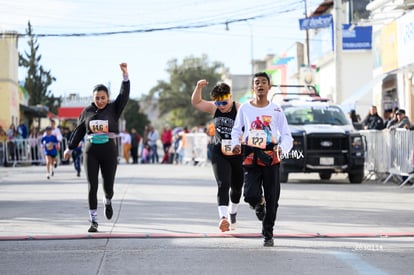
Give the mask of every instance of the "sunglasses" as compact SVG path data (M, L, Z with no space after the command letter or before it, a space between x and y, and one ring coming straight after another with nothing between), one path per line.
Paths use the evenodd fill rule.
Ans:
M228 103L228 101L226 100L224 101L216 101L214 102L217 107L222 106L226 106Z

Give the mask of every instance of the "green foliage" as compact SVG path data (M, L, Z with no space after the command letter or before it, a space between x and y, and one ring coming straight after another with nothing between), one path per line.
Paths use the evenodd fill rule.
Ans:
M27 69L27 74L25 78L24 88L28 91L30 97L29 101L29 105L43 105L48 107L50 111L56 114L61 102L61 97L55 97L49 89L47 88L57 79L52 76L50 70L46 71L40 63L42 55L38 54L39 45L36 37L33 33L33 29L29 21L27 30L26 28L26 33L29 38L28 40L29 52L25 51L24 55L19 53L19 66L23 67Z
M130 99L129 100L124 110L123 114L124 118L126 121L126 128L128 131L132 128L136 128L137 133L139 133L142 137L144 132L144 128L149 122L147 115L144 114L140 112L140 108L138 100Z
M167 71L170 76L169 82L159 81L157 85L151 89L146 99L148 102L152 99L158 99L158 109L160 117L167 117L171 125L178 126L187 126L189 127L206 124L211 118L211 114L202 112L194 108L191 104L191 96L198 80L205 79L210 83L207 87L203 89L203 99L210 100L210 90L220 81L221 77L219 70L224 66L217 61L210 64L206 55L204 55L200 58L190 57L184 58L182 64L178 64L177 59L169 60Z

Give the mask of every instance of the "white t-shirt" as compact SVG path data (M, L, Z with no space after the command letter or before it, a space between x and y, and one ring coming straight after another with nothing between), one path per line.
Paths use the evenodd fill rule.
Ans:
M124 144L131 144L131 135L129 133L121 132L120 131L119 135L121 138L121 143Z
M235 119L231 134L232 139L231 146L233 148L237 145L241 145L241 140L248 145L263 148L270 143L277 143L281 147L283 152L286 153L290 151L293 145L293 139L284 113L281 107L277 104L270 102L266 107L255 107L249 101L240 106Z

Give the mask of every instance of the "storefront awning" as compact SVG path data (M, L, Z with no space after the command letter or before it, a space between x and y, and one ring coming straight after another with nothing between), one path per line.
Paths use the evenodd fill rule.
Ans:
M84 107L60 107L58 110L58 117L61 119L78 119Z
M29 106L20 104L20 111L24 113L26 115L32 117L47 117L48 113L48 108L45 106Z
M344 101L340 104L343 106L350 105L352 105L367 94L368 92L372 90L374 86L378 84L378 82L382 81L388 77L388 76L400 73L409 72L413 72L414 70L414 64L411 64L411 65L396 69L383 74L379 76L378 76L361 87L357 90L349 97Z

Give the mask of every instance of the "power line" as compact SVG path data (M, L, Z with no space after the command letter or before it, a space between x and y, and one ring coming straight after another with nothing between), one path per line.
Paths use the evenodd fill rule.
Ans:
M209 22L205 20L196 22L184 24L179 24L174 26L160 27L155 27L141 28L129 30L106 31L102 32L90 32L68 33L34 33L33 35L37 37L82 37L101 36L105 36L122 34L144 33L177 30L206 28L219 25L223 25L248 21L260 19L266 17L273 15L279 15L284 13L288 13L297 10L297 7L293 7L282 10L275 12L274 10L268 11L269 9L264 9L267 7L263 7L263 9L267 10L268 12L253 16L240 18L221 20L217 22ZM18 36L23 37L28 36L27 34L18 34ZM222 15L215 15L212 17L222 17Z

